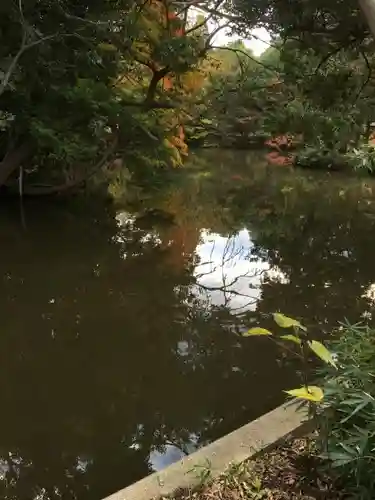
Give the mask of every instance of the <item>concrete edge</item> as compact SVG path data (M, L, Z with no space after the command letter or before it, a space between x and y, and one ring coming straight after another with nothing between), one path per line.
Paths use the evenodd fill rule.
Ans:
M307 421L306 412L298 409L299 405L295 402L289 402L238 429L164 469L149 476L107 497L102 500L149 500L171 495L179 489L191 489L199 485L201 480L199 472L204 467L209 469L213 478L224 472L231 463L238 463L253 457L275 445L280 441L291 435L301 435L306 433L309 425Z

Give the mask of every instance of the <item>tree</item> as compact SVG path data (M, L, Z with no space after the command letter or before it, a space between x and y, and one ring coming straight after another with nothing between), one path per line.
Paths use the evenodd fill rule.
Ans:
M308 99L316 115L325 110L316 91L307 92L307 87L323 81L335 103L332 113L342 116L349 111L342 103L350 93L352 101L350 111L351 121L362 130L372 119L369 109L374 45L364 18L356 1L335 0L328 5L321 0L306 3L302 0L205 1L193 2L122 0L79 0L11 0L0 7L0 185L27 193L46 193L59 192L80 184L95 174L108 168L115 157L136 174L152 176L155 168L180 165L186 150L182 128L191 115L201 114L199 100L205 98L209 73L214 76L212 61L218 60L224 71L251 73L255 83L247 89L257 101L257 79L267 77L254 64L281 75L272 62L258 61L239 41L220 49L214 45L215 34L224 29L240 37L249 37L254 26L265 26L272 32L279 50L284 54L282 79L277 77L287 91ZM300 46L293 49L302 60L291 57L288 65L285 56L291 54L290 41L293 37ZM362 7L371 20L372 0L361 0ZM304 69L305 86L293 70L292 65ZM190 12L193 7L203 14L192 22ZM268 84L269 103L273 101L274 89ZM342 84L333 88L334 77L339 77ZM316 64L316 76L312 78L312 63ZM359 104L353 104L356 93L360 94ZM225 98L233 102L229 88ZM270 83L276 78L267 73Z
M343 45L344 36L338 23L323 23L323 17L344 19L349 7L338 2L326 6L319 2L310 2L306 14L297 0L292 2L255 2L243 4L239 1L232 5L230 14L220 13L230 19L234 31L243 32L245 24L252 27L255 13L259 23L267 26L273 32L273 40L268 50L258 61L248 54L252 64L246 68L243 75L236 73L220 79L220 72L212 79L203 118L207 123L210 141L216 143L246 147L264 139L282 134L290 134L298 139L313 154L320 149L324 157L323 164L341 167L352 161L352 150L367 144L371 133L371 124L375 119L373 108L375 91L373 78L374 60L373 52L374 46L363 16L356 2L350 5L350 14L353 33L348 44ZM361 27L361 35L354 29L355 25ZM318 20L313 22L315 11ZM198 130L202 127L202 123L198 123ZM258 5L256 13L253 6ZM198 137L204 133L198 132Z
M137 170L140 163L150 169L181 163L180 152L186 147L180 142L173 141L180 127L179 109L184 106L180 99L184 89L179 80L205 56L209 46L201 43L202 34L191 28L185 32L183 14L177 15L174 7L168 2L144 2L129 0L108 1L15 0L4 3L0 8L0 68L0 186L12 186L22 167L24 183L23 191L30 193L47 193L58 192L79 184L110 163L111 159L120 156L129 167ZM167 89L167 77L174 82L171 88Z

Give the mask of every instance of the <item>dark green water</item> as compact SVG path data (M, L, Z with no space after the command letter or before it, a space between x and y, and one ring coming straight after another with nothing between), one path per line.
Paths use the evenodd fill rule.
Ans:
M193 159L191 169L146 201L104 207L97 201L80 203L25 202L23 221L17 205L3 204L0 208L0 278L1 300L0 362L0 498L6 500L98 500L266 412L283 401L282 389L295 386L293 366L264 339L243 339L237 334L250 325L272 326L266 314L277 310L298 318L324 339L341 319L372 321L375 287L375 214L372 181L264 167L245 153L232 154L215 151Z

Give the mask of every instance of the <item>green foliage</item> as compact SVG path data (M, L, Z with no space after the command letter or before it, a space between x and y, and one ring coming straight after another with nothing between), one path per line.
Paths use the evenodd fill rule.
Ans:
M365 19L360 10L359 2L355 0L332 0L328 2L321 0L314 0L307 2L303 0L255 0L251 2L244 0L235 0L232 6L232 11L239 15L250 24L254 21L254 14L262 19L262 25L272 32L277 34L284 39L292 38L300 40L301 45L305 47L312 47L322 52L331 50L345 44L350 45L350 43L359 44L363 42L369 34L369 29Z
M320 381L325 393L324 404L318 409L317 419L322 456L330 460L341 476L348 494L355 494L355 498L363 500L373 499L375 495L375 382L374 375L375 357L374 330L370 328L356 325L345 325L340 334L339 338L331 343L330 347L335 353L339 370L335 371L327 365L320 373Z
M201 12L226 26L237 39L223 48L213 45L218 28L212 34L201 13L190 26L188 11L177 9L167 2L88 0L73 1L23 0L19 2L4 2L0 10L0 185L13 185L19 167L25 166L25 183L72 184L110 166L112 159L120 157L134 176L153 177L153 168L162 170L180 165L186 152L182 130L185 125L188 138L194 143L238 147L258 147L268 139L281 134L290 134L300 146L344 154L353 152L347 162L352 166L372 171L373 165L370 153L359 152L359 146L369 140L369 124L375 121L374 83L371 76L375 61L368 30L354 0L348 3L338 0L328 7L319 0L315 0L305 9L302 0L255 0L249 3L242 0L225 1L214 7L209 2L200 4ZM248 37L253 26L266 26L274 36L272 46L258 60L240 39ZM320 51L317 43L318 33L323 33L320 43L326 44ZM343 19L351 28L341 27Z
M357 4L353 2L345 5L339 0L328 7L318 0L311 2L308 9L303 8L301 0L263 1L251 2L251 7L241 0L236 0L229 10L237 15L238 23L234 30L243 33L244 25L252 26L258 17L273 35L272 45L259 59L252 57L251 63L242 67L213 74L209 84L206 89L205 104L199 112L217 123L216 133L209 129L207 143L228 147L242 147L246 148L263 146L266 139L287 134L296 139L293 146L299 150L296 160L298 165L324 169L359 168L371 170L371 161L363 155L354 152L350 158L345 156L348 152L356 151L369 140L369 124L375 121L374 83L372 75L375 68L374 47ZM342 27L342 18L355 30L348 42L338 34L348 32ZM306 12L319 12L322 18L308 17ZM360 26L363 31L361 37L357 31ZM318 33L323 33L318 44ZM327 25L321 25L326 18Z
M311 350L321 359L326 363L336 368L337 370L337 366L335 360L334 360L332 355L326 347L320 342L315 340L312 340L307 342L308 345Z
M0 9L0 186L6 183L10 188L23 160L27 166L24 177L26 193L29 185L42 184L47 186L72 185L110 166L112 158L121 159L135 177L152 177L154 169L164 169L182 164L181 154L187 153L178 127L183 123L180 100L184 92L183 84L179 79L183 74L196 68L198 61L203 58L201 34L183 35L181 19L166 11L167 7L161 2L146 3L129 0L114 2L108 0L51 2L47 0L23 0L19 2L5 2ZM16 155L21 148L27 149L26 157L4 166L2 160ZM163 78L173 79L168 92L164 89ZM185 113L189 105L189 98L185 97ZM178 104L173 103L178 96Z
M347 156L348 161L352 167L356 171L362 171L371 173L371 174L375 172L375 149L374 145L370 144L363 144L358 148L354 148Z
M274 335L269 330L259 327L256 327L252 328L243 334L244 337L251 336L261 336L266 335L266 336L270 335Z
M211 55L219 60L218 69L209 71L209 77L202 92L202 102L198 109L194 124L188 132L188 137L196 143L229 147L253 148L263 146L269 138L286 135L292 138L292 146L298 150L294 162L300 166L337 170L345 168L361 169L371 172L373 168L370 148L365 152L370 136L370 126L375 120L374 82L372 76L375 67L374 46L363 18L356 2L344 3L339 0L328 7L319 0L313 1L305 11L301 6L301 0L287 0L280 2L258 0L249 6L238 0L229 6L225 2L225 7L237 16L233 26L234 31L243 36L255 23L267 26L273 36L272 44L261 57L257 58L238 40L224 48L214 50ZM342 18L355 30L348 41L341 37L347 28L342 28ZM313 22L305 12L319 12L322 17ZM326 18L333 24L329 30L321 20ZM211 125L205 126L201 118L209 120ZM299 8L303 10L303 15L296 14ZM323 34L318 44L318 32ZM360 27L363 31L361 35L356 31Z
M244 337L255 336L267 336L283 347L285 347L284 342L293 344L298 346L299 352L295 354L303 361L305 371L303 377L304 384L302 388L293 389L285 391L289 396L309 402L320 403L324 397L324 392L320 387L308 385L308 349L312 352L327 364L336 367L336 364L330 351L319 341L307 339L307 328L301 324L298 320L277 312L272 315L275 322L280 328L285 329L293 328L294 335L289 334L285 335L276 336L269 330L259 327L252 328L243 334Z
M274 313L273 316L274 321L282 328L294 328L298 331L300 329L304 331L306 331L306 329L299 321L284 315L280 313Z
M293 342L298 345L301 345L302 343L301 339L298 336L290 334L286 334L288 335L281 335L280 337L281 339Z
M325 147L320 148L315 146L313 147L307 147L297 152L295 160L295 165L305 168L311 168L319 170L341 170L346 167L349 167L349 163L343 154Z

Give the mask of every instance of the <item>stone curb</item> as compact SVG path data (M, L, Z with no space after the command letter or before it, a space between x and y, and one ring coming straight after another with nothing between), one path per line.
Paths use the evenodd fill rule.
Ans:
M275 445L281 440L292 434L303 434L307 429L306 411L298 410L297 402L289 402L238 429L164 469L149 476L107 497L102 500L148 500L170 495L180 489L191 489L199 485L200 481L199 471L208 468L212 477L216 477L227 469L230 464L242 462Z

